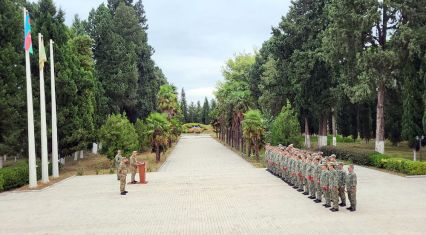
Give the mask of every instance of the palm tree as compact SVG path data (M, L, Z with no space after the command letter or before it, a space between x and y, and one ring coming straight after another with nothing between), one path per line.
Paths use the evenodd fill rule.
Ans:
M177 95L173 86L169 85L162 85L158 93L158 104L160 111L167 114L168 121L169 120L170 121L175 114L176 114L178 106Z
M158 113L151 113L146 120L148 129L148 133L150 134L152 144L155 148L156 157L156 161L159 162L160 160L160 146L165 145L168 143L169 136L171 129L171 125L169 121L167 119L165 115Z
M242 121L243 133L244 137L250 141L251 141L254 146L255 150L255 152L256 160L259 161L259 147L262 136L265 130L264 127L264 123L262 115L260 111L258 110L248 110L244 115L244 120Z

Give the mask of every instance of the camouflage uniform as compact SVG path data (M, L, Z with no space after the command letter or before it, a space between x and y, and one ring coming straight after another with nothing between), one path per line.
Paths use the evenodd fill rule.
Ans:
M341 201L341 205L344 206L346 205L345 185L346 177L346 172L342 169L338 169L337 171L339 176L338 187L339 196Z
M119 166L123 157L122 156L120 152L118 154L117 152L117 156L116 154L114 161L115 159L115 164L117 176L117 180L120 180L119 170Z
M136 155L134 155L132 154L130 158L130 166L131 178L131 182L136 182L135 177L135 176L137 172L137 162Z
M320 182L322 172L322 168L320 164L317 164L316 171L314 176L316 191L316 199L317 201L321 201L322 199L322 188Z
M312 199L315 198L315 188L314 175L316 171L316 168L317 166L313 160L310 165L309 178L309 189L310 195Z
M348 198L350 202L351 205L350 208L356 209L356 194L357 178L356 174L353 172L348 174L346 178L346 190L348 194Z
M334 168L329 170L329 192L330 198L332 202L332 208L336 210L338 210L339 209L338 204L339 201L338 196L338 184L339 178L338 173Z
M119 166L118 170L120 178L120 191L121 193L125 192L126 179L127 173L127 160L126 158L122 158L122 159Z
M330 205L329 192L328 188L329 180L328 181L329 175L328 170L323 170L321 171L320 180L320 186L323 194L326 201L325 205ZM321 200L321 198L318 199Z

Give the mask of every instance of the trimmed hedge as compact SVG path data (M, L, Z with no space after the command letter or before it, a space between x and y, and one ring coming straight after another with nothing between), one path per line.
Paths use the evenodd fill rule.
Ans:
M335 154L337 158L341 159L342 160L350 161L356 164L361 165L365 165L370 166L372 165L372 161L371 156L370 158L371 153L366 151L362 151L356 152L348 150L336 148L334 147L326 146L322 148L321 149L325 156L328 156L332 154Z
M358 152L342 149L327 146L320 149L326 155L330 155L334 153L336 157L342 160L346 160L351 161L356 164L368 166L373 166L379 168L383 168L392 171L409 175L426 175L426 162L421 162L409 160L397 157L393 157L375 152Z
M28 162L22 162L13 166L7 167L0 169L0 192L2 191L20 187L25 185L29 183L29 169ZM37 161L37 180L41 179L41 162ZM51 169L51 165L49 162L49 175L51 175L52 174Z

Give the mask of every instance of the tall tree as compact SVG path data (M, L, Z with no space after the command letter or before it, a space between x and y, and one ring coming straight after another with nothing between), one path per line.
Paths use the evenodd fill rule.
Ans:
M181 120L185 123L187 123L189 122L188 113L188 108L186 99L186 95L184 89L185 88L182 88L181 93L181 102L180 102L182 114L183 116L183 120Z
M209 118L210 108L209 103L207 97L205 97L205 98L202 109L201 116L201 122L204 124L209 124L210 122L210 116Z
M3 0L0 6L0 97L0 155L7 154L13 155L20 154L21 151L26 152L27 146L26 142L27 136L26 97L25 93L26 89L25 82L25 73L22 43L22 31L23 19L21 7L26 3L22 1Z

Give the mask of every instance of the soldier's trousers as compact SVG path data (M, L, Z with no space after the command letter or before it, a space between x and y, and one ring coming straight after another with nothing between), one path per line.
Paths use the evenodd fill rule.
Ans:
M345 191L345 187L339 187L339 192L338 192L339 194L339 198L340 196L341 203L346 204L346 198Z
M316 185L315 183L316 189L317 196L316 194L316 199L321 201L322 199L323 192L322 188L321 188L319 183L316 183Z
M124 174L120 174L120 192L124 192L125 190L126 180L126 176L128 175Z
M315 197L315 183L312 181L308 181L309 183L309 191L311 196Z
M309 188L308 181L306 177L303 177L304 185L305 186L304 190L305 192L309 192Z
M349 200L352 208L356 209L356 189L347 189L348 193L348 198Z
M338 188L336 187L337 188L332 188L330 191L330 196L332 203L332 208L339 210L337 209L339 209L338 202L339 204Z
M120 180L120 176L118 167L116 167L117 180Z
M324 190L324 192L323 192L326 204L326 205L330 205L331 204L330 191L331 190Z
M298 176L299 185L299 189L303 190L303 181L304 183L303 178L302 176Z
M131 182L135 182L136 180L135 179L136 171L132 172L131 173Z

